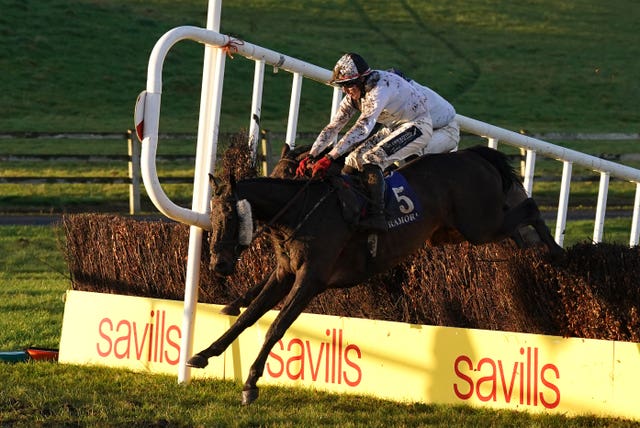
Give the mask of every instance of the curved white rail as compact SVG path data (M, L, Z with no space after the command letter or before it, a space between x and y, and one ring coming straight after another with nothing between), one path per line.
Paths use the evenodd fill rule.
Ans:
M173 29L164 34L155 45L151 53L148 67L146 92L140 98L138 108L143 119L143 124L136 123L136 128L142 130L141 172L147 193L154 204L163 214L172 219L204 229L210 229L210 222L206 210L197 211L179 206L170 200L162 188L157 175L156 160L162 88L162 74L164 61L171 47L181 40L191 40L217 47L224 47L247 58L269 64L276 68L285 70L294 74L294 84L290 113L291 122L297 121L297 104L299 100L302 76L324 83L328 82L332 76L330 71L306 62L210 30L191 26L181 26ZM205 153L197 153L196 164L202 164L202 157L212 158L216 155L209 150ZM295 123L291 123L288 143L292 145L295 132Z

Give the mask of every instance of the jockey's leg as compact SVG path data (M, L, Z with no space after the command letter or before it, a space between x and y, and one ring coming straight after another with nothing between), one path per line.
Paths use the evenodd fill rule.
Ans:
M381 141L391 134L391 130L385 127L382 127L372 134L348 155L345 160L345 165L342 172L346 174L351 174L357 171L362 171L364 163L366 163L363 158L364 154L374 148Z
M364 163L374 163L380 165L383 170L390 166L395 162L402 161L412 155L421 155L423 149L428 145L432 135L432 131L430 119L426 118L413 122L406 123L393 130L391 134L379 143L371 150L363 155Z
M460 137L459 130L459 126L455 120L448 125L433 131L433 135L427 145L422 150L421 154L442 153L447 153L457 151Z
M378 165L372 164L365 164L363 167L364 182L369 193L370 199L368 206L367 217L360 222L360 226L366 229L381 231L387 231L388 227L384 212L384 198L385 184L382 170Z

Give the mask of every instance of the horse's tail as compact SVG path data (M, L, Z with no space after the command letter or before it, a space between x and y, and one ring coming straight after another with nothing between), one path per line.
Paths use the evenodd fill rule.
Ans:
M507 193L511 188L514 183L519 183L520 180L513 167L505 154L497 150L488 147L486 146L478 145L469 148L468 150L480 156L494 166L500 173L502 180L503 193Z

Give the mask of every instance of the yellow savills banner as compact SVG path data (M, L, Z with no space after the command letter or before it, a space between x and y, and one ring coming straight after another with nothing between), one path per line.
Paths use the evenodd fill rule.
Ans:
M585 413L640 419L637 390L640 380L640 344L517 333L430 326L310 314L301 315L271 352L260 384L287 384L344 393L366 394L393 400L430 403L447 403L576 415ZM59 358L62 363L95 364L158 373L177 374L181 340L182 302L77 291L68 291L66 301ZM193 376L244 380L277 311L270 311L255 325L244 332L222 356L211 358L206 369L192 369ZM220 305L198 304L193 348L198 351L217 339L233 322L235 317L220 315Z

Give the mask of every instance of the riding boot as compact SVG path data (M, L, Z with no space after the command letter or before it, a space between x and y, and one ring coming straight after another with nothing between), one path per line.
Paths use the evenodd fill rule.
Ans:
M367 211L367 217L360 221L360 226L364 228L379 231L387 231L388 227L384 212L384 196L385 184L382 170L376 165L366 163L363 167L363 175L364 181L370 196L370 202Z

